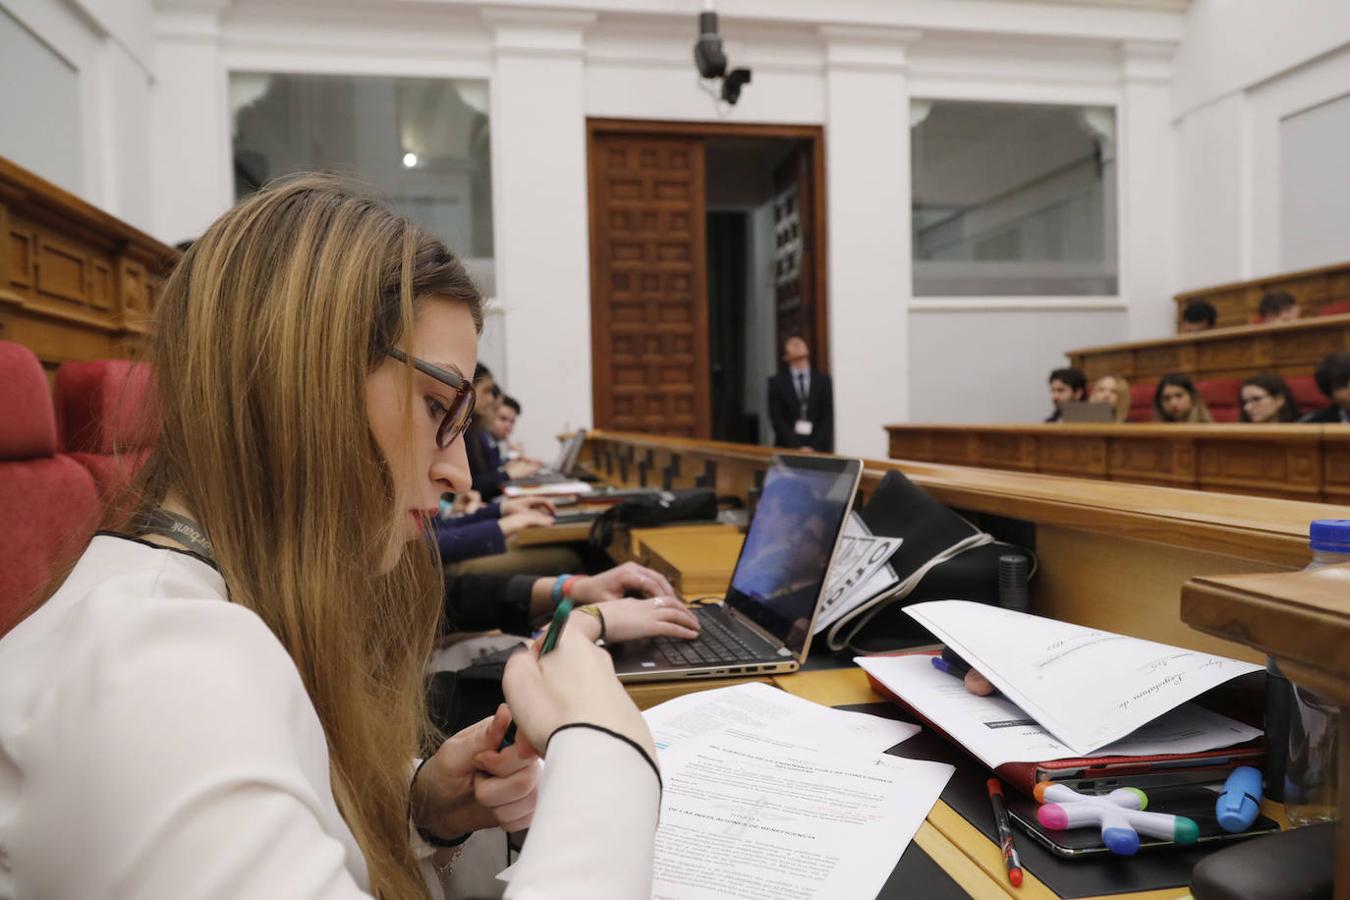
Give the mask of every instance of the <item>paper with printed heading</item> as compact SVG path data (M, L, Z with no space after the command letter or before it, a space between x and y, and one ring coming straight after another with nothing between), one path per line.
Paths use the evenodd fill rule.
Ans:
M854 661L914 709L991 769L1012 762L1037 763L1080 756L1012 702L1001 696L977 696L967 691L962 680L933 668L929 654L899 656L858 657ZM1099 749L1094 756L1140 756L1199 753L1249 741L1261 734L1259 730L1189 702L1166 713L1123 738Z
M916 604L904 610L974 668L978 669L1004 696L1080 757L1092 754L1211 689L1241 675L1262 670L1257 665L968 601L948 600Z
M815 619L813 634L818 634L847 614L900 582L888 561L902 544L901 538L873 535L857 512L851 512L830 566L824 597Z

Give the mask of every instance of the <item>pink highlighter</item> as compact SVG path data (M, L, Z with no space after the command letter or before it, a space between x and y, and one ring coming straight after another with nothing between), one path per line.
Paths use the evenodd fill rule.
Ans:
M1037 818L1041 825L1052 830L1064 830L1077 827L1100 826L1102 841L1111 852L1124 856L1134 855L1139 850L1141 834L1185 845L1193 844L1199 839L1199 827L1195 821L1187 817L1144 811L1148 801L1145 792L1134 788L1119 788L1104 796L1082 794L1064 786L1043 781L1035 786L1034 797L1042 804L1037 811Z

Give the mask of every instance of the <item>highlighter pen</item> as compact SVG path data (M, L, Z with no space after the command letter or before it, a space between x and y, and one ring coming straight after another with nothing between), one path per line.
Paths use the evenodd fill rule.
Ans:
M552 651L560 638L573 606L573 602L569 599L564 599L558 605L540 646L540 658ZM514 719L509 725L498 748L499 752L514 744L517 731L516 723Z
M996 777L987 780L987 787L994 813L995 821L1009 881L1014 887L1020 887L1023 880L1023 873L1018 855L1014 845L1010 818L1005 804L1001 783Z

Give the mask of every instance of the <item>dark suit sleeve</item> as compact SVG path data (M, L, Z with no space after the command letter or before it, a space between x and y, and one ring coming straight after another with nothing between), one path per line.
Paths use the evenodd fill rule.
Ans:
M793 431L793 419L792 412L785 403L781 393L776 386L777 376L771 376L768 380L768 412L774 436L774 446L781 447L793 447L795 435Z
M472 475L472 488L479 492L484 500L489 501L501 495L503 485L506 479L498 468L491 465L481 431L476 424L471 426L464 436L466 453Z
M821 403L819 421L813 426L812 445L817 451L826 452L834 452L834 418L832 380L827 374L813 374L813 379L819 379L821 387Z

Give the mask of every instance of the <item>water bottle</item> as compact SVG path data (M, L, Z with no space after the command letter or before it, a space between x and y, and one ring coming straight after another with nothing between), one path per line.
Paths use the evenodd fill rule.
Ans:
M1283 678L1273 660L1268 660L1268 671L1273 670L1279 675L1274 682L1268 681L1268 715L1271 689L1284 692L1283 704L1287 715L1286 739L1282 741L1278 726L1274 733L1267 722L1267 741L1270 748L1281 742L1285 750L1282 794L1288 821L1294 827L1335 820L1337 808L1338 737L1340 726L1340 708L1335 702ZM1309 539L1314 558L1304 571L1350 562L1350 520L1319 520L1311 523ZM1350 603L1350 580L1347 580L1347 602Z

